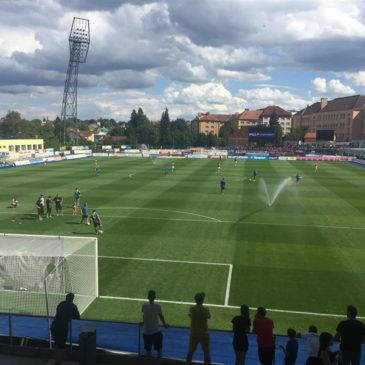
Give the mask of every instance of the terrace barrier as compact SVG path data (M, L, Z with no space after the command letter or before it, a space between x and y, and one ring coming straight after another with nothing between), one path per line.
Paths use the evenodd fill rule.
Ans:
M86 326L96 328L96 339L97 347L105 349L143 355L143 345L142 330L139 324L133 323L91 320L80 320L72 322L70 334L70 345L78 343L79 339L80 330ZM49 341L49 323L47 317L0 313L0 334L9 337L9 344L15 345L13 339L18 338ZM189 328L179 327L171 327L167 329L161 329L164 335L163 342L163 355L167 358L184 359L187 352L189 333ZM217 330L210 330L212 362L222 364L234 364L234 352L232 346L232 333L229 331ZM249 350L246 359L246 364L258 364L256 336L251 334L249 336ZM276 336L276 364L284 364L284 359L283 352L279 346L285 346L287 338L283 336ZM299 349L297 365L305 364L306 358L306 347L303 341L299 339ZM203 360L203 354L199 346L193 360ZM365 347L362 348L363 358L365 357ZM333 348L338 349L338 344Z

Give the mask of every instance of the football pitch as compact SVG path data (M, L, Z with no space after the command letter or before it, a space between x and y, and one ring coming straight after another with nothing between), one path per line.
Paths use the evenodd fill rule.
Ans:
M318 172L314 172L314 162L294 161L261 161L239 160L236 166L233 160L223 160L221 172L217 173L215 160L175 159L176 169L165 176L165 165L170 165L172 160L167 159L99 158L100 175L95 175L93 158L29 167L0 170L0 232L30 234L95 236L92 226L80 224L80 216L70 215L75 187L81 190L81 203L86 202L101 215L104 234L99 237L99 298L84 312L84 318L90 318L136 322L141 321L141 305L149 289L155 289L162 304L166 320L172 325L189 325L188 307L197 291L204 291L212 315L210 327L226 329L231 328L230 320L238 311L237 307L244 303L252 307L263 306L273 310L267 314L275 320L275 332L284 333L289 326L303 332L311 324L316 324L320 330L333 331L349 303L358 307L360 316L365 316L365 169L348 163L320 162ZM57 193L64 197L64 216L38 222L36 214L35 203L40 194L55 196ZM20 207L13 209L9 207L13 195L20 201ZM226 181L226 191L221 195L219 182L224 177ZM253 169L259 173L255 182L251 179ZM296 173L302 177L299 183L294 182Z

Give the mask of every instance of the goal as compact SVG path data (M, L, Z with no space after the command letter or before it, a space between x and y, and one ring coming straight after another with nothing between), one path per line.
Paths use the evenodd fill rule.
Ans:
M87 237L51 236L32 235L0 234L0 312L11 313L54 316L59 302L65 300L65 295L72 291L75 295L75 302L81 314L87 308L98 295L98 251L97 238Z

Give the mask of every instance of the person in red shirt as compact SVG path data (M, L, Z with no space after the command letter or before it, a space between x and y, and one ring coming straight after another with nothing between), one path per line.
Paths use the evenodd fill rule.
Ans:
M275 354L275 339L273 333L274 324L272 319L266 317L266 309L263 307L258 307L253 325L253 332L257 334L258 352L260 363L263 365L272 365L274 360Z

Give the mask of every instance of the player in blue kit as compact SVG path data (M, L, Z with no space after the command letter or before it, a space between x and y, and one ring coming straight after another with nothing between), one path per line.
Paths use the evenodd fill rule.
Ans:
M226 186L226 182L224 178L222 178L222 180L220 182L220 189L222 194L224 194L224 191Z
M79 206L80 206L80 202L81 194L80 190L77 187L74 194L74 196L76 205Z
M297 173L295 177L296 181L296 184L298 184L301 178L301 176Z
M81 208L81 214L82 216L81 223L86 223L88 225L90 224L89 219L89 208L87 203L85 202Z
M255 170L253 170L252 177L253 181L256 181L257 173L257 171Z

